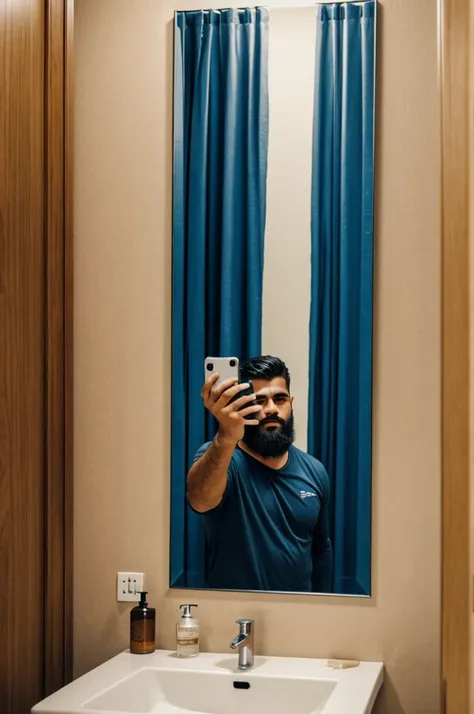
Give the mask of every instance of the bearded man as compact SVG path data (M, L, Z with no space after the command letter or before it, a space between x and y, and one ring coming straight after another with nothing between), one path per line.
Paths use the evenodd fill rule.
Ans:
M217 418L218 430L213 441L200 446L187 477L187 500L192 509L205 517L208 548L208 587L227 590L251 590L303 592L330 592L332 577L332 546L328 529L328 516L330 491L328 474L317 459L294 446L295 430L289 371L282 359L266 355L252 358L240 366L240 378L219 382L219 373L212 373L202 388L203 405ZM250 386L247 380L251 380L255 393L236 396Z

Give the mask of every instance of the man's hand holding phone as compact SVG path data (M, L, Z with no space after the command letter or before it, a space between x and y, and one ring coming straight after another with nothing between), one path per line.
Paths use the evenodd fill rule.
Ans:
M219 382L219 373L215 372L206 379L201 394L205 407L212 413L219 423L219 439L237 444L242 438L244 434L245 426L259 424L259 420L251 417L260 411L261 407L255 404L255 393L238 396L240 392L244 392L250 387L250 383L239 383L237 378L227 379Z

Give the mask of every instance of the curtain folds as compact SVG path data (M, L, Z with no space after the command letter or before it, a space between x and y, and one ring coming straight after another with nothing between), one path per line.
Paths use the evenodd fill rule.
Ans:
M261 352L262 292L268 138L268 11L262 8L232 10L185 11L175 13L174 52L174 120L172 304L172 393L171 582L176 586L205 587L205 537L203 520L186 505L186 475L197 447L214 436L215 427L210 416L205 414L200 395L204 376L203 359L209 355L236 355L242 360Z
M310 329L308 451L322 461L330 475L332 494L331 525L334 553L334 592L370 594L371 434L372 402L373 209L375 20L376 2L369 0L365 2L318 5L317 13L313 140L311 240L311 298Z

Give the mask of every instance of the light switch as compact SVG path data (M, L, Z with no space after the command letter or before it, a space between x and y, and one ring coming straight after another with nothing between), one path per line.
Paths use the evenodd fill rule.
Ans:
M117 601L122 602L138 602L140 598L139 592L144 590L144 574L135 572L119 572L117 575Z

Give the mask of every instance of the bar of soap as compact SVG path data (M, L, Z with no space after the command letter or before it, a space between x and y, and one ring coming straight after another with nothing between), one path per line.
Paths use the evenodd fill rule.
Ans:
M328 659L327 666L336 669L342 669L351 668L359 666L360 662L356 660L340 659Z

